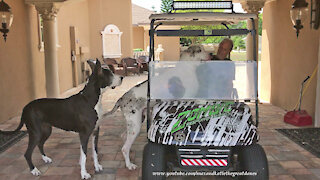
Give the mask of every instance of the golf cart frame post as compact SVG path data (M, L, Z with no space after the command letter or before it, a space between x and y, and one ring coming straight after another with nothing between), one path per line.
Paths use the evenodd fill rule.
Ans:
M155 61L154 50L154 35L161 36L223 36L242 35L246 35L250 32L253 37L253 61L257 62L256 45L256 34L255 23L256 15L252 14L221 13L191 13L193 18L188 21L182 21L187 13L179 13L175 14L154 14L150 16L151 21L149 33L150 39L149 59L148 66L150 61ZM213 24L214 19L218 19L218 22L226 27L224 19L239 20L246 20L250 19L252 24L253 29L250 30L246 29L216 29L208 31L202 30L156 30L161 25L172 25L175 23L187 25L196 25ZM148 78L147 99L147 131L150 127L150 99L150 81L151 75L149 70ZM257 128L259 123L258 108L258 78L256 78L255 86L256 90L255 106L256 112L256 126ZM200 20L208 17L209 17L213 20L203 22ZM177 20L171 20L175 18Z

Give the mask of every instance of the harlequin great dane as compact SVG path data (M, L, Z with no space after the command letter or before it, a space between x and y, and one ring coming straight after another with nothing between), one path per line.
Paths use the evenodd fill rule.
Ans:
M140 132L142 122L144 117L146 117L145 112L143 112L147 105L147 91L148 81L145 81L132 88L121 97L116 103L112 110L102 116L108 116L113 113L120 107L126 121L127 125L127 131L126 140L122 148L122 152L124 157L127 168L131 170L136 169L137 166L130 161L129 154L132 145L136 138ZM199 45L192 45L185 51L180 54L180 61L192 61L209 60L209 54L205 52L203 46Z
M23 110L19 126L13 131L0 131L3 133L12 133L20 130L25 123L29 136L28 148L24 156L29 166L31 173L36 176L40 176L40 171L36 168L32 162L32 152L37 145L42 155L42 158L45 163L50 163L53 161L44 152L44 144L52 132L52 126L68 131L73 131L79 133L80 141L80 155L81 177L83 179L88 179L92 176L88 174L85 166L86 162L87 146L90 135L92 134L93 147L92 147L95 170L97 172L102 171L102 166L99 164L97 154L97 147L99 131L99 121L101 118L101 103L102 95L109 86L113 88L121 84L123 77L114 74L108 69L101 68L101 63L97 60L96 63L92 60L87 62L93 71L84 89L77 94L64 99L48 98L34 100L25 106Z

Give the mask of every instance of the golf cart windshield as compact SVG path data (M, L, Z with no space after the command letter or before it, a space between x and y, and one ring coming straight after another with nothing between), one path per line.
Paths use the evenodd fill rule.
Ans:
M229 100L257 100L256 77L256 62L254 61L243 62L223 61L153 61L149 63L150 73L150 99L196 99Z
M256 38L255 20L258 16L254 14L232 13L200 12L192 13L186 13L173 13L153 14L149 17L150 21L150 28L149 33L150 37L149 58L148 91L147 118L150 119L150 100L170 100L167 102L177 102L172 100L186 100L186 102L193 102L188 100L215 101L213 102L226 101L255 101L256 126L258 126L258 109L257 76L257 57L255 36ZM203 37L222 36L227 37L243 35L250 35L254 38L252 38L253 51L246 52L252 52L252 56L247 56L247 61L237 61L237 59L231 59L234 61L184 61L183 59L180 61L155 61L155 37ZM229 25L245 20L251 24L252 29L233 28ZM199 26L200 29L177 28L176 26L185 26L183 25ZM223 25L225 28L221 26L217 29L205 29L204 26L211 26L213 25ZM149 120L146 127L150 127Z

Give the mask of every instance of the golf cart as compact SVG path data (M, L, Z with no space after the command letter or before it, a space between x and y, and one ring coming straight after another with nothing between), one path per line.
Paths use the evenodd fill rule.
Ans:
M159 179L164 179L173 172L184 172L186 176L191 172L209 172L224 175L237 176L241 179L267 180L269 176L267 159L263 148L258 144L259 136L257 132L258 122L257 58L254 52L254 60L240 61L155 61L154 52L154 36L222 36L245 35L249 33L256 37L256 29L229 29L228 24L249 19L254 28L254 21L257 17L253 14L232 13L201 12L154 14L150 16L150 56L148 80L148 94L147 119L148 141L143 151L142 180ZM227 29L200 30L158 30L158 26L183 25L213 25L215 24L224 24ZM255 112L251 112L248 102L254 105ZM232 10L232 1L217 1L229 3ZM253 37L254 50L257 47ZM180 4L177 8L181 7L186 4ZM210 0L209 4L214 2Z

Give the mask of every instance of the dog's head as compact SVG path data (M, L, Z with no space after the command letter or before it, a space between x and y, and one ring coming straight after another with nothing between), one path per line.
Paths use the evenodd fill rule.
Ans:
M100 62L97 58L97 60L89 60L86 62L90 65L92 72L91 76L89 78L89 82L90 80L98 82L99 87L102 91L102 93L108 88L106 87L110 87L113 89L117 86L121 85L123 77L118 75L113 74L111 70L107 67L109 66L102 67Z
M209 54L207 53L202 45L191 45L188 49L182 52L181 52L180 56L180 60L183 61L193 61L208 60L209 58Z

